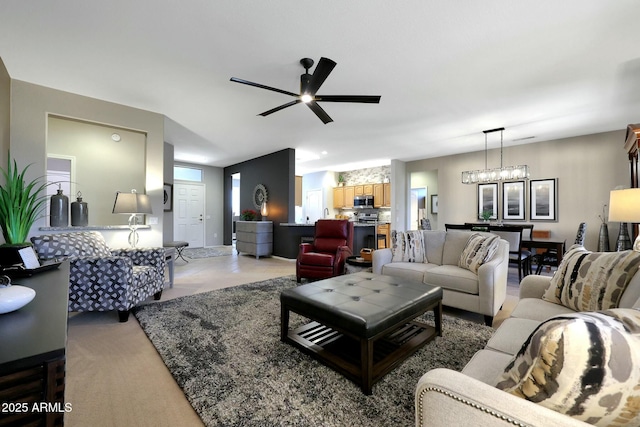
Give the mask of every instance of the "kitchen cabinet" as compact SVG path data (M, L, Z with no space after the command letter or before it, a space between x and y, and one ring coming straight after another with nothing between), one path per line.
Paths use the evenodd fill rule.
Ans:
M377 234L384 234L385 236L385 248L389 248L390 246L390 225L388 224L379 224L378 227ZM378 245L378 249L381 249L380 245L379 247Z
M374 194L373 189L373 184L366 184L364 185L363 186L363 195L372 195Z
M391 207L391 188L390 183L384 183L383 186L383 206L387 207Z
M361 196L365 194L364 191L364 186L362 185L358 185L354 186L354 196Z
M302 206L302 180L303 180L302 176L295 176L295 203L294 201L295 206Z
M333 205L334 209L340 209L344 207L344 187L336 187L334 188L333 189Z
M391 207L391 188L390 183L385 183L383 184L373 184L374 208L386 207Z
M353 203L355 195L355 189L352 185L348 187L344 187L344 207L351 208L353 207Z

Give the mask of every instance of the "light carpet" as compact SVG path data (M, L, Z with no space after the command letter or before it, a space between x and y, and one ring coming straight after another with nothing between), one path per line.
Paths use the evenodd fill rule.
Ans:
M493 331L489 327L449 316L443 316L443 335L422 348L374 386L372 396L365 396L358 386L292 346L280 341L280 291L296 286L295 277L283 277L140 306L133 310L140 323L189 401L207 426L410 426L414 424L414 392L418 379L431 368L443 367L460 370L478 349L483 347ZM290 327L306 323L306 319L292 313ZM432 315L425 315L427 321L432 321Z
M232 246L217 246L213 247L193 248L185 248L182 253L186 257L190 259L196 259L212 257L225 256L232 255L234 250Z

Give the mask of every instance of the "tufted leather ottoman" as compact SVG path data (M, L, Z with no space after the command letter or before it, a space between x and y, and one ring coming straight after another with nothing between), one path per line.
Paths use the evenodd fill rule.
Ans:
M378 381L421 347L441 334L441 312L442 290L438 287L394 277L363 272L354 274L334 277L283 291L280 296L281 304L281 340L292 344L311 354L325 364L360 385L364 394L371 394L373 384ZM290 310L313 321L294 330L289 330L289 316ZM434 310L435 327L412 320L429 310Z

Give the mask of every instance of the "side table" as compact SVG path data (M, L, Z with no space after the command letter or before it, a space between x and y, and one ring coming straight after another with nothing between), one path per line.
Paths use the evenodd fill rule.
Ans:
M169 282L170 288L173 288L174 278L174 263L176 256L176 247L165 247L165 260L168 268L169 276Z
M358 256L351 256L346 259L345 266L345 274L351 274L361 272L372 272L372 261L366 261L362 258Z

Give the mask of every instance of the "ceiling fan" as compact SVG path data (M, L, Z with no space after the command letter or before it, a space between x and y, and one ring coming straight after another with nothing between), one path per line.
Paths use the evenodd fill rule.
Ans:
M313 66L314 62L311 58L304 58L300 60L301 65L305 68L305 73L301 75L300 93L298 94L249 81L233 77L230 79L231 81L285 94L296 98L295 100L279 106L259 114L261 116L266 116L301 102L306 104L318 117L325 124L333 121L329 115L318 105L318 102L342 102L365 103L379 103L381 96L353 95L318 95L316 93L337 64L335 62L323 56L318 63L313 74L309 74L309 69Z

